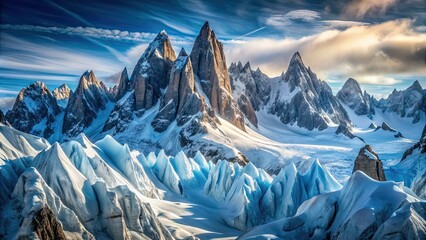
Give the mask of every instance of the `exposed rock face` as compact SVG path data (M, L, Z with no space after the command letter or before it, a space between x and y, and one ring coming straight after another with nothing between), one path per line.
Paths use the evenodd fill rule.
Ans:
M177 118L179 126L188 121L192 116L205 109L205 105L199 96L194 90L194 76L191 61L184 49L182 49L179 56L175 62L171 71L169 84L160 105L160 110L153 121L152 125L156 131L161 132L165 131L172 121L173 122Z
M56 99L48 89L44 83L40 82L36 82L21 90L15 101L13 108L6 113L6 120L15 128L21 131L48 138L53 132L53 126L56 116L63 110L58 104ZM37 128L36 125L43 122L45 120L45 127Z
M363 172L372 178L379 181L386 181L386 178L384 174L383 167L382 163L377 154L372 150L371 146L367 145L360 149L360 150L356 159L355 160L353 171L354 172L358 171L358 170Z
M349 78L345 83L341 89L336 96L341 102L345 104L350 108L358 115L369 115L374 114L374 110L371 106L370 101L370 96L365 92L363 93L359 84L355 79Z
M105 85L97 80L92 70L89 72L85 72L81 77L77 89L71 96L68 104L65 110L65 114L62 129L62 133L69 137L77 136L80 133L96 119L100 110L106 110L106 104L110 101L108 91Z
M36 213L32 221L32 225L39 239L48 239L63 240L67 239L63 230L62 225L58 220L50 208L46 206L44 206Z
M155 105L160 98L162 89L166 88L169 81L170 71L173 65L173 62L176 57L173 49L171 46L169 38L165 31L161 31L154 40L150 44L141 57L135 67L131 77L131 84L135 91L136 110L144 109L148 109Z
M426 153L426 125L425 125L422 132L422 135L419 142L418 142L413 146L405 151L401 160L402 161L407 158L407 157L413 153L413 151L418 150L423 154Z
M411 86L404 90L400 91L394 90L389 96L386 100L375 101L375 105L380 108L381 108L383 112L393 112L397 114L402 117L409 117L413 118L413 124L419 121L422 114L426 113L426 90L422 89L420 83L416 80Z
M368 128L371 129L376 129L378 127L375 123L371 123Z
M350 138L351 139L355 138L356 137L350 130L346 125L340 124L337 129L335 133L335 134L339 135L337 134L342 134Z
M53 90L52 94L56 99L58 103L61 107L66 108L70 95L71 97L72 92L69 88L67 84L62 84L61 86Z
M121 99L129 90L130 88L130 81L128 77L127 68L126 69L125 67L120 76L119 84L116 91L115 99L117 100Z
M5 125L10 126L10 124L8 123L4 114L3 111L0 110L0 123L1 123Z
M258 122L256 114L250 100L249 101L248 97L244 94L238 98L238 105L249 121L256 127L258 126Z
M104 128L103 126L102 132L105 132L109 130L114 129L113 134L125 131L128 125L134 118L134 116L142 116L146 110L142 109L136 112L135 98L135 94L132 90L127 97L127 95L123 96L119 101L117 101L114 107L105 123Z
M196 39L190 56L194 72L201 84L202 89L208 98L211 106L219 115L239 128L245 131L244 120L241 112L232 96L231 86L227 69L225 57L222 44L217 39L214 33L206 21L200 32Z
M382 129L386 131L394 132L398 132L396 130L391 127L385 122L383 122L381 126Z
M229 69L229 72L233 96L237 101L240 108L249 120L253 125L257 126L257 117L254 112L257 111L266 104L269 100L271 89L270 78L261 72L259 68L255 71L252 70L248 61L244 66L239 61L238 64L232 63ZM247 98L249 101L248 103Z
M320 130L327 128L329 124L341 124L350 125L349 118L345 110L333 95L331 89L326 82L319 80L315 74L308 68L306 68L301 58L300 54L296 51L291 60L287 72L273 82L271 99L269 105L268 112L272 114L277 115L284 124L292 124L296 123L299 127L307 128L309 130L316 128Z

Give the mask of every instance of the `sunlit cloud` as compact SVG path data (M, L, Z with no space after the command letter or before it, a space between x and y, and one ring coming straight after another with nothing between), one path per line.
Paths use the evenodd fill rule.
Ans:
M334 75L345 76L342 81L349 77L360 78L361 82L372 84L392 84L398 81L394 78L377 76L403 75L424 76L426 72L424 57L426 45L426 34L413 31L413 21L406 19L385 22L381 24L352 26L344 30L327 30L315 35L299 38L286 38L282 39L260 38L227 42L225 48L229 63L239 61L250 61L253 67L260 67L262 71L272 76L277 76L286 70L289 61L294 52L299 51L306 65L312 66L313 71L324 77Z
M365 15L372 14L384 14L388 8L389 8L397 3L397 0L353 0L345 7L344 12L344 14L349 17L363 18Z

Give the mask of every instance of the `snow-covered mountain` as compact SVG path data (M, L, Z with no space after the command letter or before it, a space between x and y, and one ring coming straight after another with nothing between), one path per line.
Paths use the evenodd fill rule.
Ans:
M48 138L56 131L55 126L56 116L63 112L63 108L58 104L57 100L44 83L38 81L21 90L16 99L13 108L6 113L6 118L11 125L15 128L24 132L25 132Z
M370 105L372 105L371 101L371 97L366 91L362 92L361 88L358 82L354 78L349 78L344 84L341 89L337 93L336 97L343 103L353 110L357 115L370 115L374 114L374 108Z
M271 88L270 78L266 75L262 73L258 67L255 72L252 70L249 61L243 66L240 62L236 63L231 63L229 68L229 72L232 90L234 99L236 99L240 108L247 118L254 126L258 127L258 122L257 117L255 111L258 111L269 101Z
M270 100L267 107L269 113L278 116L283 123L288 124L295 124L300 127L310 130L317 129L322 130L330 126L349 125L350 121L349 117L345 110L333 95L331 88L327 83L318 79L311 69L305 66L299 53L297 51L291 59L287 70L282 76L272 80L271 86L271 93Z
M400 91L395 90L385 99L376 100L373 96L369 95L366 91L362 92L360 85L355 79L350 78L345 83L342 88L337 94L338 99L344 104L351 109L358 115L366 115L373 119L378 113L387 114L395 114L402 118L411 118L412 123L416 123L425 117L426 107L426 90L421 87L420 83L416 79L411 86L404 90Z
M97 115L100 115L100 111L107 110L108 104L112 98L103 82L98 81L93 71L86 71L81 77L78 85L75 91L70 95L68 103L65 110L62 128L62 134L64 134L64 138L70 138L74 137L92 125L93 121L100 120Z

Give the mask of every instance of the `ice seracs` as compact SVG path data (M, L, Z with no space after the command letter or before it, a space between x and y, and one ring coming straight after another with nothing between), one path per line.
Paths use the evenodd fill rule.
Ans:
M417 198L404 191L404 187L394 182L381 182L373 180L363 173L357 170L341 190L316 196L304 202L298 209L294 217L286 218L257 227L242 235L237 239L270 239L274 238L291 239L321 239L329 237L333 239L380 239L399 236L410 236L414 239L422 239L426 233L425 209L426 205ZM394 226L395 222L403 223L403 225Z

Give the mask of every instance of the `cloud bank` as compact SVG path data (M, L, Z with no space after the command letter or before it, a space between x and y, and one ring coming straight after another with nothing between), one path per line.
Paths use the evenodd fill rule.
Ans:
M408 19L400 19L373 25L355 25L343 30L327 30L317 34L300 38L287 38L281 39L259 38L226 42L225 49L229 64L238 60L251 62L252 66L257 66L268 75L277 76L286 70L289 61L294 52L299 51L306 65L308 65L323 78L334 76L341 76L343 82L348 77L354 77L367 84L393 84L398 81L388 76L393 75L399 75L422 76L426 75L425 59L426 39L426 34L413 31L413 21Z

